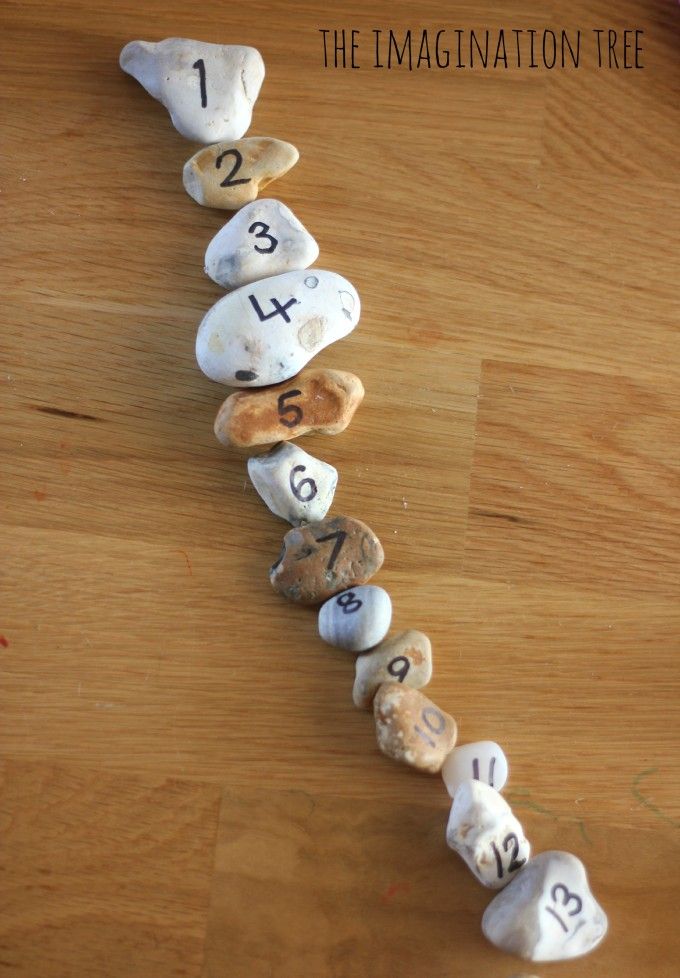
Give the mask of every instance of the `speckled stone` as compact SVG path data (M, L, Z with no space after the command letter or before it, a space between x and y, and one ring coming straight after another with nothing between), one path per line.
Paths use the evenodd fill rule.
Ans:
M503 951L536 962L560 961L579 957L592 951L604 938L608 927L607 916L592 895L583 863L573 854L560 851L549 851L538 854L519 871L508 886L491 901L483 915L482 930L488 940Z
M383 588L372 585L360 585L336 595L324 603L319 611L318 624L320 637L327 643L347 651L362 652L376 645L385 637L390 626L392 614L392 606L390 596Z
M250 458L247 464L249 476L254 487L272 513L296 526L302 523L318 521L325 517L332 503L338 479L338 472L333 466L313 456L292 443L281 443L268 453Z
M418 690L430 681L432 674L432 655L430 639L423 633L414 629L402 632L383 642L370 652L357 658L355 665L355 679L353 691L353 700L356 707L367 709L371 707L376 692L381 684L388 682L397 682Z
M457 730L456 722L450 715L441 710L418 690L391 682L380 685L374 700L374 713L378 746L388 757L432 774L439 772L446 756L455 745Z
M458 746L451 752L442 769L442 776L450 796L454 797L459 784L471 778L482 781L499 791L503 789L507 781L509 771L507 759L502 749L497 743L490 741L481 741Z
M186 162L183 169L183 183L188 195L200 205L222 209L235 210L255 200L262 189L292 168L299 159L299 152L292 144L270 137L248 137L243 139L224 141L202 148Z
M216 418L214 428L216 436L223 445L243 448L289 440L311 433L334 435L342 432L348 426L364 396L364 388L360 379L352 373L341 370L308 368L289 381L259 390L240 390L233 393L222 403Z
M359 520L344 516L336 516L290 530L284 537L282 552L270 571L270 581L275 590L291 601L305 605L321 603L340 591L366 583L378 570L384 561L384 552L379 540L370 528Z
M458 853L481 883L493 889L501 889L509 883L530 858L530 847L521 825L500 793L481 781L469 779L459 785L452 803L446 833L447 844Z

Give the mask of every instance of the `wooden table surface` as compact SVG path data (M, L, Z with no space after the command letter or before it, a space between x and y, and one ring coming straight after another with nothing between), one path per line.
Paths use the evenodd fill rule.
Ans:
M162 0L5 0L2 9L2 359L1 812L2 894L0 972L24 978L207 976L211 978L509 978L514 975L671 978L678 963L680 464L680 177L680 8L672 2L413 2L378 0L336 8L309 2L196 3ZM458 719L461 741L496 738L511 760L508 796L536 849L567 848L582 857L611 922L610 937L588 961L529 969L485 944L479 922L489 898L443 841L449 801L441 782L389 762L376 748L372 717L352 706L353 658L319 642L314 614L276 597L266 578L286 527L268 513L246 478L245 457L217 444L211 424L226 391L203 377L194 361L195 327L221 291L202 272L204 248L228 214L197 207L181 188L181 166L195 148L173 130L165 110L117 67L118 51L128 39L173 36L255 45L268 67L250 133L286 138L301 150L300 164L266 191L289 205L321 243L320 265L350 277L363 298L360 328L315 361L359 373L368 393L352 425L341 437L307 437L303 447L339 467L335 512L358 516L376 529L387 554L377 581L393 596L395 629L423 628L434 642L433 699ZM587 51L579 69L372 70L372 29L425 29L583 29ZM642 29L642 69L598 69L591 29ZM324 69L320 28L361 30L360 70Z

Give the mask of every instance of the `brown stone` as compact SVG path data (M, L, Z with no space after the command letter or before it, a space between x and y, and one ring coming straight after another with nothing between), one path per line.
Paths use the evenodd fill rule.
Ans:
M220 142L204 147L187 161L183 170L183 180L186 191L198 204L211 207L235 210L256 199L260 190L289 170L299 160L299 153L292 144L270 137L248 137L242 139Z
M379 569L384 559L383 549L377 537L369 527L358 519L342 516L337 516L291 529L285 536L281 554L270 570L270 580L275 590L293 602L308 605L321 603L342 590L366 583Z
M397 682L413 688L421 688L429 683L432 673L432 656L430 639L423 633L412 629L400 633L384 641L369 652L358 656L355 665L356 676L353 691L353 701L357 707L367 709L371 707L376 692L382 683Z
M308 433L337 434L347 427L364 396L364 387L359 378L352 373L330 369L308 369L286 382L265 388L235 391L222 403L216 418L214 428L218 440L226 446L249 447L294 439Z
M374 713L378 746L387 756L429 773L439 772L447 756L455 745L457 734L457 724L450 715L441 710L420 691L393 682L381 684L374 700Z

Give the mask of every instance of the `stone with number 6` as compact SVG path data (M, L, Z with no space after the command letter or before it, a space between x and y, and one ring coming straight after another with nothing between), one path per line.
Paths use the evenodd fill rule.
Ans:
M508 804L497 790L478 780L471 779L462 782L457 788L452 804L446 832L446 843L458 853L481 883L493 889L503 888L526 863L530 855L530 845L525 837L523 829Z
M561 851L548 851L535 856L515 877L509 885L490 902L483 916L482 929L486 938L501 950L535 962L561 961L579 957L592 951L604 938L608 927L607 915L592 895L583 863L573 854Z
M387 756L429 773L439 772L446 756L456 744L457 726L453 717L441 710L420 691L390 681L380 686L374 700L374 713L378 746Z
M289 443L282 443L270 452L249 458L247 465L249 476L256 490L271 512L295 526L323 519L331 505L337 484L338 472L333 466L309 454L297 446Z
M290 209L278 200L266 198L247 204L221 228L209 243L205 255L205 272L214 281L227 289L234 289L257 280L290 271L305 269L315 261L319 254L318 244Z
M299 153L294 145L272 137L248 137L243 139L220 142L200 150L185 163L183 170L183 185L189 196L200 205L229 210L237 210L257 198L259 191L291 169L299 159Z
M390 626L392 614L392 606L390 596L383 588L372 585L362 585L340 593L325 602L320 609L318 619L319 634L325 642L348 651L362 652L378 644L385 636Z
M196 344L196 358L201 369L211 380L237 387L259 387L282 382L292 377L316 354L327 346L352 332L360 318L360 298L351 283L336 273L315 269L310 271L295 271L265 279L240 288L218 301L206 314L198 329Z
M432 675L432 653L430 640L425 634L414 629L399 633L384 641L370 652L357 658L355 665L355 680L353 690L353 702L359 708L370 709L374 697L380 685L385 682L397 682L410 687L418 689L428 684Z

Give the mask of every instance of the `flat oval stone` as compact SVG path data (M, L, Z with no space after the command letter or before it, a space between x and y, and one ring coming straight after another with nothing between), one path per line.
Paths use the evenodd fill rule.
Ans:
M260 390L241 390L233 393L222 403L216 418L214 428L217 439L226 446L251 447L283 440L289 440L311 433L334 435L346 429L364 396L364 388L360 379L352 373L338 370L309 368L290 381Z
M275 590L293 602L308 605L321 603L340 591L365 583L378 571L384 560L384 552L379 540L370 528L360 520L343 516L336 516L290 530L284 537L282 553L270 571L270 581Z
M481 781L469 779L459 785L452 804L446 832L446 843L458 853L481 883L490 888L499 889L510 883L514 876L528 861L530 854L530 847L521 825L500 793Z
M534 962L544 962L566 960L582 956L593 950L604 939L608 926L607 916L592 895L583 863L573 854L560 851L548 851L535 856L489 904L482 918L482 930L488 940L502 950Z
M392 682L380 685L374 700L374 713L378 745L385 754L393 759L430 773L438 773L447 755L454 747L457 735L457 726L455 720L417 690Z
M386 682L397 682L416 689L423 687L430 681L432 674L432 656L430 639L423 633L412 629L398 634L392 638L384 641L369 653L357 657L355 665L355 680L353 690L353 702L359 708L370 708L379 686Z
M257 280L295 270L304 270L318 258L319 248L315 240L289 208L278 200L266 198L246 205L231 218L209 243L205 256L205 272L213 281L227 289L234 289Z
M501 792L506 783L508 776L508 764L505 754L497 743L490 741L481 741L456 747L446 760L442 769L442 776L449 794L453 798L459 785L470 778L479 780Z
M271 512L294 525L323 519L331 506L338 479L337 470L331 465L309 454L294 444L282 443L268 453L250 458L247 464L248 472L254 487Z
M188 194L200 205L229 210L237 210L257 198L259 191L291 169L299 159L299 152L292 144L270 137L248 137L243 139L221 141L200 150L185 163L183 170L183 184Z
M264 79L265 69L261 55L255 48L237 45L220 45L183 38L169 38L156 43L138 40L132 41L123 48L120 55L120 66L167 108L176 129L186 138L203 143L239 139L250 126L253 107Z
M378 644L385 636L390 626L392 614L392 606L390 596L383 588L371 585L362 585L340 593L325 602L319 611L318 624L320 637L328 643L345 650L355 652L362 652Z
M201 369L211 380L237 387L259 387L283 382L292 377L322 349L352 332L361 316L359 296L351 283L336 273L316 269L312 272L296 271L262 280L243 287L222 298L207 313L199 326L196 341L196 358Z

